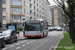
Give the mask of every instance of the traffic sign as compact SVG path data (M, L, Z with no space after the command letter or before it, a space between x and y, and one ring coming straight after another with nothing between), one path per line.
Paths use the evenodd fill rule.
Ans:
M22 18L22 20L25 20L25 15L23 15Z

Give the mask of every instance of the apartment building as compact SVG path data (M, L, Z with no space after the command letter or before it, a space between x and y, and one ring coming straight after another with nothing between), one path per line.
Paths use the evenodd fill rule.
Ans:
M66 19L65 18L61 13L59 9L58 11L58 6L54 5L55 6L51 6L54 10L54 20L53 18L54 22L54 26L65 26L62 24L64 24Z
M43 6L43 12L42 16L43 14L43 19L48 21L48 24L51 25L52 25L52 17L50 8L50 4L48 0L43 0L42 4Z
M53 10L52 6L50 6L50 10L52 18L52 26L54 26L54 8Z
M49 4L48 0L2 0L3 16L3 24L12 23L19 23L19 24L23 23L23 22L22 18L24 14L25 16L25 20L36 19L40 19L40 18L45 20L45 18L48 22L50 26L51 24L51 17L50 6L50 2Z
M30 2L27 0L2 0L2 4L3 12L3 23L4 25L8 23L19 23L19 24L23 23L22 18L23 15L25 15L25 19L28 20L29 20L30 16L29 9L30 11L29 4Z

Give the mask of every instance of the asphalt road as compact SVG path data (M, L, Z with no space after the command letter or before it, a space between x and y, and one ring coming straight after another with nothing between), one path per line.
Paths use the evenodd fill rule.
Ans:
M64 31L52 31L50 32L49 32L48 36L43 38L29 38L31 39L26 38L23 40L21 40L15 43L10 44L6 44L6 47L4 48L0 48L0 50L51 50L51 47L55 45L57 41L61 36L63 32Z

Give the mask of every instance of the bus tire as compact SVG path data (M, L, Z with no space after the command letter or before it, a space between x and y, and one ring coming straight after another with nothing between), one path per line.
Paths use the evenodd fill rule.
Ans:
M27 37L29 39L32 37Z
M47 31L46 38L48 36L48 32Z
M41 38L45 37L44 36L44 32L42 36Z

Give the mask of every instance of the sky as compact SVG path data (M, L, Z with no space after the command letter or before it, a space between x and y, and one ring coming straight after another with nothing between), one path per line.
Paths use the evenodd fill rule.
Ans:
M53 0L47 0L49 1L51 5L56 5Z

